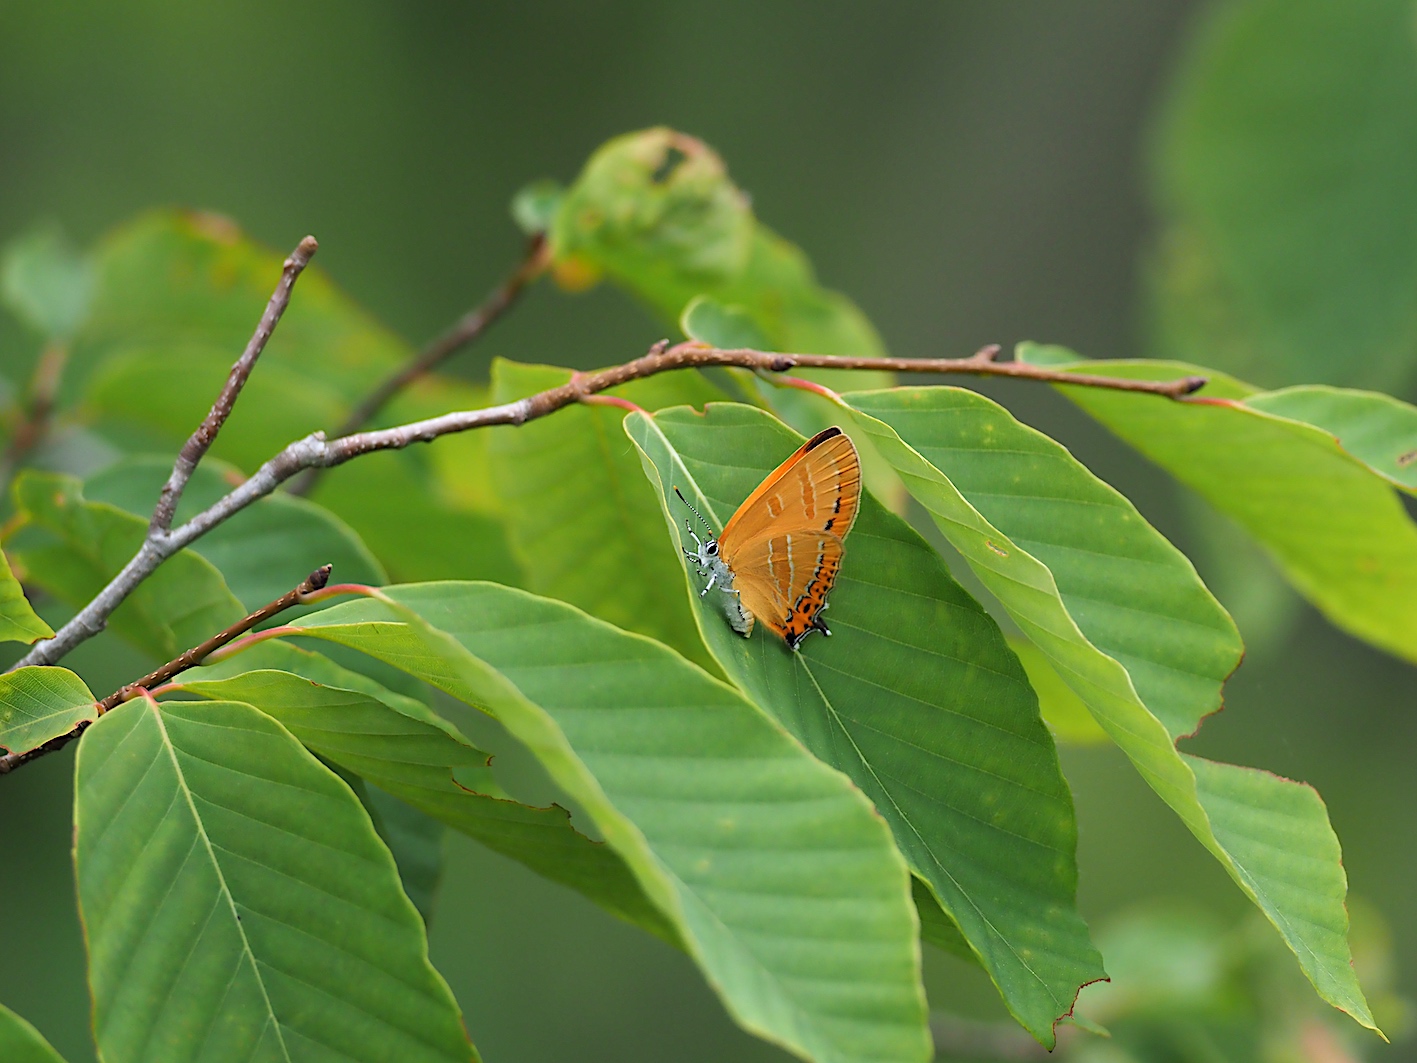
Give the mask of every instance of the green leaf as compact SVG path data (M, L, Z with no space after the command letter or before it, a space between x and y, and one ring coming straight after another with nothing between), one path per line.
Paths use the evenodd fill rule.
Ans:
M31 580L75 608L87 603L122 569L143 544L148 522L109 504L85 500L80 481L70 476L25 470L15 482L14 497L28 523L15 538L12 553ZM168 660L247 615L245 609L229 590L217 568L191 550L183 550L167 560L125 600L110 617L109 628L160 660Z
M547 233L553 225L564 194L563 188L555 180L540 180L523 187L514 195L510 208L511 216L519 228L529 237Z
M1239 662L1243 647L1228 616L1202 585L1188 561L1143 519L1130 502L1084 468L1061 445L1016 421L1006 410L976 392L934 386L848 395L855 422L896 466L914 497L931 513L946 537L1156 790L1274 923L1323 997L1371 1027L1371 1017L1350 965L1344 876L1337 842L1321 802L1309 787L1263 772L1179 754L1174 743L1220 707L1222 684ZM1181 408L1156 399L1129 396L1137 406Z
M1306 380L1397 389L1412 379L1412 351L1417 343L1417 209L1407 176L1417 169L1417 64L1413 57L1411 4L1404 0L1338 6L1318 0L1257 0L1211 8L1185 59L1160 138L1158 197L1170 223L1168 243L1183 245L1162 264L1158 294L1164 316L1179 323L1212 317L1213 328L1163 341L1164 353L1240 371L1275 385Z
M746 265L755 226L747 197L730 182L722 160L703 142L664 127L618 136L597 149L561 201L551 233L551 244L558 275L565 275L568 265L591 274L606 272L660 310L671 322L694 296L726 283Z
M34 612L4 553L0 551L0 641L18 641L28 643L53 636L53 629Z
M717 596L701 600L698 579L680 574L706 643L729 678L823 759L848 774L874 802L912 866L976 952L1014 1014L1042 1043L1052 1044L1054 1022L1070 1010L1080 985L1104 975L1075 906L1076 828L1071 799L1031 688L996 624L950 576L942 560L913 530L866 495L848 543L846 561L832 595L832 640L810 640L794 655L760 623L750 639L740 638L725 622ZM767 413L746 406L714 404L703 415L681 408L627 418L626 429L640 447L674 533L668 551L686 543L676 485L717 529L746 497L801 441Z
M1391 485L1327 431L1266 410L1267 400L1240 384L1213 375L1213 383L1197 394L1208 401L1167 402L1094 388L1060 388L1071 400L1238 524L1270 553L1288 580L1338 627L1408 661L1417 661L1417 530ZM1156 379L1209 371L1175 363L1078 361L1066 367L1130 378ZM1378 436L1386 436L1395 412L1384 404L1368 403L1360 394L1344 404L1374 406L1389 419L1377 425ZM1032 361L1041 348L1022 344L1019 357ZM1072 354L1060 349L1043 356L1057 359ZM1280 406L1301 401L1279 395Z
M8 1063L64 1063L63 1059L32 1025L0 1003L0 1057Z
M770 341L748 312L739 306L725 304L701 294L689 302L680 314L679 325L685 335L691 339L724 349L747 348L763 350L771 346Z
M0 674L0 749L13 754L26 753L61 735L66 734L82 721L96 719L96 700L78 675L63 668L29 666Z
M1084 746L1101 744L1110 740L1088 710L1086 704L1068 685L1039 648L1022 637L1009 636L1007 642L1018 657L1039 700L1040 714L1056 741L1062 744Z
M421 919L400 888L394 863L353 794L282 727L249 705L227 702L157 704L140 698L110 711L88 730L80 744L76 775L75 848L79 896L89 947L95 1034L101 1056L111 1063L208 1058L213 1050L230 1059L468 1060L474 1058L451 993L429 962Z
M809 1060L924 1060L930 1056L907 871L878 816L844 777L820 764L740 695L650 639L629 635L560 603L495 585L444 583L389 588L384 601L353 601L303 618L300 633L330 639L384 659L492 714L536 755L556 783L583 806L610 847L626 861L740 1024Z
M1300 386L1253 395L1245 400L1245 405L1280 417L1309 424L1332 434L1343 450L1368 466L1370 470L1408 493L1417 494L1417 407L1380 393L1321 386Z
M711 671L714 667L698 635L690 609L682 596L663 592L679 579L679 565L663 550L658 501L641 474L638 456L621 429L624 411L613 407L580 405L521 426L491 429L488 449L496 490L506 507L507 524L531 590L567 601L615 625L658 639ZM700 373L692 370L658 375L614 390L614 394L650 408L687 403L698 405L724 397ZM497 359L493 365L493 402L503 403L567 383L571 371L547 366L533 366Z
M57 226L40 226L6 245L0 260L0 300L27 325L49 340L68 340L85 321L93 288L93 271L89 260L71 246Z
M246 609L253 611L290 590L321 564L331 563L334 581L381 585L386 579L382 567L352 529L328 510L311 502L280 492L259 500L198 539L190 549L215 565ZM92 502L109 503L139 517L150 513L172 469L169 459L140 456L122 460L85 480L83 495ZM174 524L179 524L218 501L244 479L233 466L208 458L195 470L184 493Z
M507 799L485 771L489 757L469 744L453 726L417 702L387 692L317 656L287 647L288 667L301 669L303 676L272 670L250 671L220 681L184 680L179 688L204 697L248 701L278 720L312 751L369 781L375 786L557 882L582 893L610 911L676 944L676 932L647 900L622 860L611 850L574 830L563 808L533 808Z

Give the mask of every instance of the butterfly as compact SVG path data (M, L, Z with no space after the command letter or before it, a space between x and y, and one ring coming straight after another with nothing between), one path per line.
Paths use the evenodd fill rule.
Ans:
M701 540L688 520L684 521L697 549L683 551L709 581L700 593L701 598L717 585L724 594L724 610L733 629L747 638L759 619L795 652L804 638L814 630L831 635L821 616L844 556L844 540L857 514L861 490L860 460L854 444L837 426L813 436L766 478L739 507L716 539L708 522L675 486L675 492L709 530L709 537Z

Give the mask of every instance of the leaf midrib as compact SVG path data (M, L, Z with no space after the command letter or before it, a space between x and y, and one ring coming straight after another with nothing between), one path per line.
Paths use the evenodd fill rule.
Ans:
M182 794L193 818L194 828L205 848L217 878L221 894L226 900L246 959L250 964L270 1021L274 1028L281 1052L287 1063L294 1063L285 1041L282 1025L275 1012L248 937L223 871L185 778L181 765L176 756L175 747L157 705L150 702L147 706L158 728L163 748L168 754Z

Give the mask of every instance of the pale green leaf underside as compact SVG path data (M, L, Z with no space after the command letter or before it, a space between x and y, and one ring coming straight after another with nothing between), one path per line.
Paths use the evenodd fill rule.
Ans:
M31 751L49 740L70 732L80 721L96 719L95 699L81 679L70 670L54 667L24 667L0 675L0 748L15 755Z
M1267 773L1183 756L1173 744L1221 706L1221 687L1243 652L1232 622L1204 587L1187 560L1144 520L1127 500L1089 472L1058 444L1015 420L1006 410L975 392L941 386L845 395L857 425L895 465L913 496L928 510L951 543L1156 790L1278 927L1321 995L1368 1026L1373 1022L1351 967L1347 938L1346 881L1326 812L1312 789ZM1265 836L1285 838L1282 850L1265 845Z
M278 720L311 750L427 814L557 882L581 892L609 910L676 944L676 932L647 900L624 862L611 849L584 836L571 826L568 814L560 808L537 808L467 788L491 782L490 776L465 770L486 767L488 756L470 745L455 728L416 702L341 688L347 679L320 674L307 677L284 671L259 670L216 681L185 681L180 688L204 697L249 702Z
M450 992L428 961L421 919L400 888L395 866L353 793L276 722L248 705L232 702L169 702L160 707L140 698L120 706L91 726L81 743L76 774L76 859L80 903L88 940L96 1041L107 1063L365 1060L447 1061L475 1059Z
M0 1003L0 1058L7 1063L64 1063L63 1059L32 1025Z
M826 615L833 637L812 636L795 655L761 623L748 640L729 629L718 592L700 600L701 579L689 572L686 586L708 646L731 679L800 738L816 755L850 775L891 825L897 843L973 948L1015 1015L1038 1039L1051 1044L1053 1022L1070 1011L1079 986L1104 975L1074 902L1076 829L1071 799L1027 679L996 625L950 576L941 559L914 531L867 495L846 544L846 558ZM765 476L800 443L800 438L763 411L740 405L714 404L702 415L683 408L627 418L626 427L646 455L646 471L660 492L673 535L668 551L688 544L681 517L687 510L671 490L677 485L718 529ZM922 914L927 930L939 921Z
M1345 398L1342 420L1333 403L1321 415L1334 421L1326 430L1265 410L1268 403L1295 410L1303 399L1238 394L1225 387L1217 397L1244 399L1209 403L1152 401L1102 389L1062 387L1065 394L1104 425L1239 524L1272 555L1288 580L1337 626L1406 660L1417 661L1417 529L1389 482L1337 440L1331 429L1344 424L1353 436L1352 409L1364 393L1334 391ZM1074 361L1068 368L1145 380L1189 374L1211 375L1207 369L1170 363ZM1367 426L1396 437L1390 426L1407 422L1405 410L1387 407ZM1018 353L1031 361L1040 349L1024 344ZM1316 404L1309 402L1307 412L1320 417ZM1212 396L1209 386L1199 396Z
M355 601L306 617L296 625L303 634L334 640L379 657L496 716L541 762L555 781L584 807L607 842L630 866L644 891L672 921L686 947L742 1026L813 1061L924 1060L930 1055L907 870L881 821L847 780L811 757L739 694L653 641L618 630L561 603L490 584L441 583L390 588L387 601Z

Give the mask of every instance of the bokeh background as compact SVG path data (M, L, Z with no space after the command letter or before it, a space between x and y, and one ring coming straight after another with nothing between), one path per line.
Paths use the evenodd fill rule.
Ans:
M1054 341L1096 358L1158 354L1147 281L1162 229L1152 165L1155 129L1210 11L1178 0L1083 0L1065 5L795 2L421 3L0 3L0 242L48 218L84 245L148 206L178 204L218 211L279 250L310 231L321 240L319 264L389 326L414 342L433 336L476 301L515 261L523 241L507 215L510 196L534 177L572 178L588 152L613 134L665 123L701 137L721 152L762 219L810 253L824 282L854 297L898 354L963 356L985 342ZM737 1031L685 959L520 868L454 838L430 946L489 1062L785 1059ZM1392 931L1401 988L1417 990L1416 674L1280 596L1241 618L1251 652L1193 750L1313 782L1326 799L1354 894L1381 911ZM35 1023L72 1062L93 1059L69 851L71 750L0 782L0 999ZM1184 899L1232 923L1248 911L1240 892L1114 750L1065 750L1064 765L1079 807L1082 910L1097 925L1140 903ZM639 354L664 328L608 286L573 298L544 285L458 365L475 378L493 355L588 368ZM1059 437L1187 551L1224 594L1237 563L1172 484L1046 390L991 387L1023 419ZM981 975L930 957L931 1003L976 1018L1003 1015ZM0 376L23 381L35 342L11 323L0 324ZM143 670L132 657L103 665L119 680ZM1411 1042L1372 1052L1374 1059L1410 1059Z

